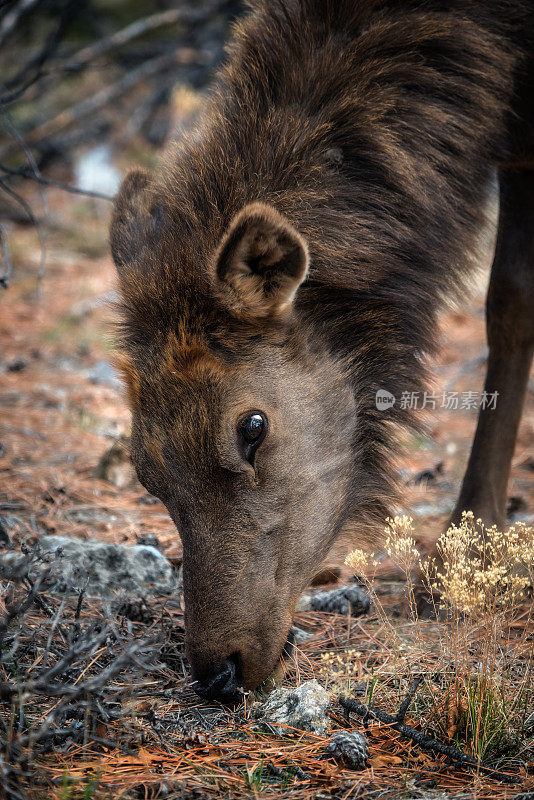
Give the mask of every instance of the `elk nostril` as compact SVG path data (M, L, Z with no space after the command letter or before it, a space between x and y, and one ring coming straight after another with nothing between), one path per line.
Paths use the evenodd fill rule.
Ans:
M193 686L196 693L204 699L211 700L216 700L228 704L236 704L240 702L242 696L239 691L240 679L239 656L236 653L224 661L217 673L203 680L196 682Z

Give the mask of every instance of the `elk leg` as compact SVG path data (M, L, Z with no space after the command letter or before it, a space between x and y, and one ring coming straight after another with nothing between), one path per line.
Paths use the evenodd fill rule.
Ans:
M487 299L486 311L489 352L485 390L488 396L498 391L495 410L491 406L480 408L477 429L458 501L450 521L458 523L463 510L470 510L487 525L503 526L505 522L508 480L534 351L534 172L505 170L500 174L500 210L498 234Z

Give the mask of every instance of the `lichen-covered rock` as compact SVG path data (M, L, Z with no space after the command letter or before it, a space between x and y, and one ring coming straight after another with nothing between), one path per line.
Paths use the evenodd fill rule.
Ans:
M339 732L333 736L325 749L325 755L338 761L343 763L347 768L357 770L364 769L369 757L369 746L367 738L362 732L357 731L347 732Z
M149 595L167 595L179 591L179 580L170 563L155 547L141 545L129 546L93 540L84 541L79 539L57 536L46 536L41 538L30 555L11 552L0 556L0 576L16 578L29 577L33 580L43 579L44 585L61 591L67 588L84 589L88 595L100 595L129 594L138 596Z
M310 598L310 606L311 610L335 613L348 614L349 608L353 617L359 616L369 612L370 604L370 599L368 594L361 587L354 585L349 585L329 591L317 593Z
M311 610L311 604L312 594L306 593L300 596L296 604L296 612L305 612Z
M269 724L281 735L290 732L279 725L289 726L323 736L327 730L327 718L326 714L329 703L329 697L326 691L314 680L305 682L296 688L280 688L273 691L264 702L255 704L252 710L252 715Z
M313 634L304 630L296 625L292 625L291 632L293 635L293 640L296 645L302 644L304 642L313 637Z
M17 551L10 551L0 554L0 578L4 578L16 580L26 578L29 570L29 558L24 554Z

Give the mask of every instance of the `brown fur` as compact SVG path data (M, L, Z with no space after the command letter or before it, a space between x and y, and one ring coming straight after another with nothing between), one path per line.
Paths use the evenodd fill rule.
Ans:
M434 349L437 311L443 298L460 290L472 267L489 181L497 164L530 154L525 48L532 33L532 3L512 0L406 0L257 0L250 15L236 27L229 58L199 125L174 145L156 176L136 170L126 178L116 203L110 238L123 300L122 348L128 355L126 374L133 415L133 456L141 481L165 502L183 538L188 651L196 677L212 675L229 655L237 657L245 684L255 686L274 668L289 628L296 598L337 536L349 525L362 532L382 522L393 487L390 453L395 426L414 423L398 404L388 413L376 411L375 391L418 391L424 378L424 358ZM269 429L252 468L238 452L236 426L244 413L258 410L268 415Z

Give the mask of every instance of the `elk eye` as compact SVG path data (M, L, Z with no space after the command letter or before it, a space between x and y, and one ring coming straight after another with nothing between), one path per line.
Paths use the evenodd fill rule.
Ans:
M267 430L267 418L262 412L255 412L244 417L239 424L239 434L242 441L244 452L244 456L249 463L253 464L255 451L264 438Z
M262 414L252 414L244 419L241 424L241 433L245 442L251 444L261 437L264 426L264 419Z

